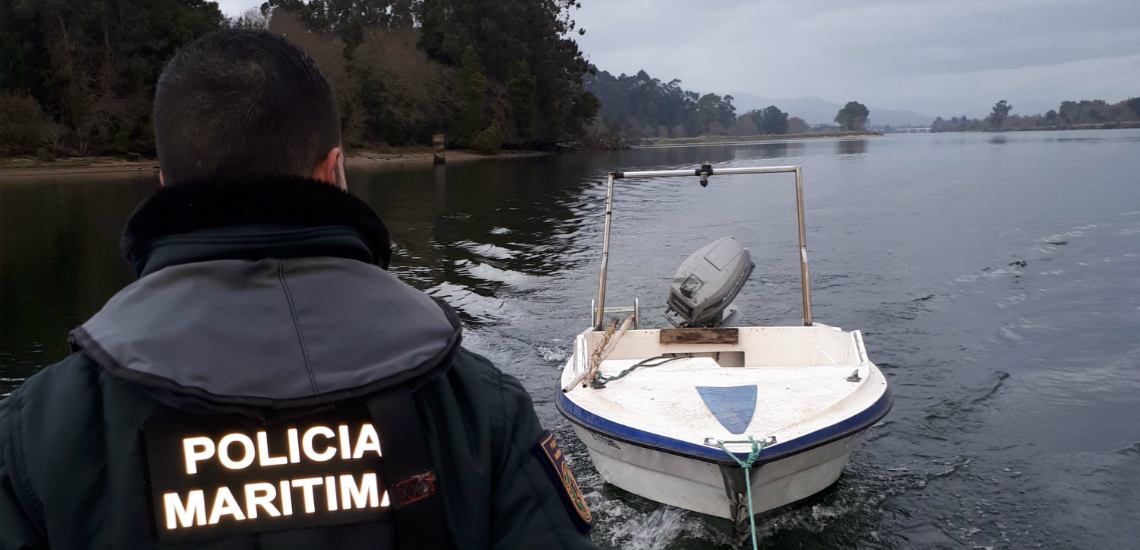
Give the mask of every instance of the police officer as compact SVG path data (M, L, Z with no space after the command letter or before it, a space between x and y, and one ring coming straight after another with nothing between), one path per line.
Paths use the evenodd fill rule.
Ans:
M32 377L0 404L0 548L327 548L596 548L587 536L592 518L557 443L540 425L525 389L486 360L460 347L461 325L451 308L407 286L386 271L391 257L388 231L373 210L345 190L338 110L327 80L302 51L274 33L233 30L208 35L187 46L168 64L156 87L154 123L163 186L137 208L124 229L121 249L139 277L69 336L74 354Z

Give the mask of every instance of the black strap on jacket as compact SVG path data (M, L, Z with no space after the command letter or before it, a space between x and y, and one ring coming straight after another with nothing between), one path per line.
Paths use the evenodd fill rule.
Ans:
M445 514L438 479L432 467L431 459L410 388L405 384L398 384L367 400L367 407L378 432L384 459L384 481L395 509L396 531L396 545L399 550L444 550L448 548Z

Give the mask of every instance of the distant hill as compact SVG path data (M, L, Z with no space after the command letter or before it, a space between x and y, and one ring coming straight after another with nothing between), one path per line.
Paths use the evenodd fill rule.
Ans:
M832 103L816 97L806 97L791 99L774 99L743 92L732 94L737 115L756 109L762 109L773 104L793 117L801 117L809 124L834 124L834 116L844 105ZM870 113L868 123L872 125L908 126L930 126L935 118L911 111L882 109L874 107L868 107Z

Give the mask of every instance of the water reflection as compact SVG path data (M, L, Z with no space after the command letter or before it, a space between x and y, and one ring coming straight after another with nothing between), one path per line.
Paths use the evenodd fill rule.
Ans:
M867 140L863 139L858 139L856 140L840 140L836 142L836 150L839 155L854 155L863 154L866 152Z
M749 147L744 147L737 149L735 156L737 160L782 158L799 155L805 145L801 142L792 143L786 142L778 142L776 143L767 143Z
M390 167L349 172L350 188L378 211L389 226L397 252L392 270L412 285L451 301L470 323L494 322L500 318L504 294L527 293L542 285L537 282L574 264L573 240L559 237L577 232L580 222L580 202L583 189L590 186L591 162L567 163L564 157L551 156L502 162L471 162L437 166L428 171L420 167Z
M0 182L0 396L16 385L3 380L26 378L43 366L59 360L67 354L66 333L96 312L106 300L132 279L129 267L118 255L119 232L124 222L140 200L158 187L156 179L149 175L108 181L70 180Z

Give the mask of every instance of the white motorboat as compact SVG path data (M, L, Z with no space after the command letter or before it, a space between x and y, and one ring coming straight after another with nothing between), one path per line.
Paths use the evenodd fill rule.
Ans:
M867 357L861 333L812 322L800 167L714 168L707 163L694 170L616 172L609 175L600 285L590 327L576 337L573 354L563 369L558 406L588 450L595 467L607 482L653 501L732 520L740 530L749 528L749 495L755 515L814 495L834 483L867 430L887 414L893 401L884 375ZM804 313L803 326L752 327L736 326L739 314L732 302L753 270L749 252L730 237L709 244L688 259L673 280L666 317L675 328L642 329L637 300L631 308L605 308L605 297L614 188L617 179L695 176L706 186L711 175L794 173L799 213L800 257ZM619 330L616 320L606 326L607 315L629 314Z

